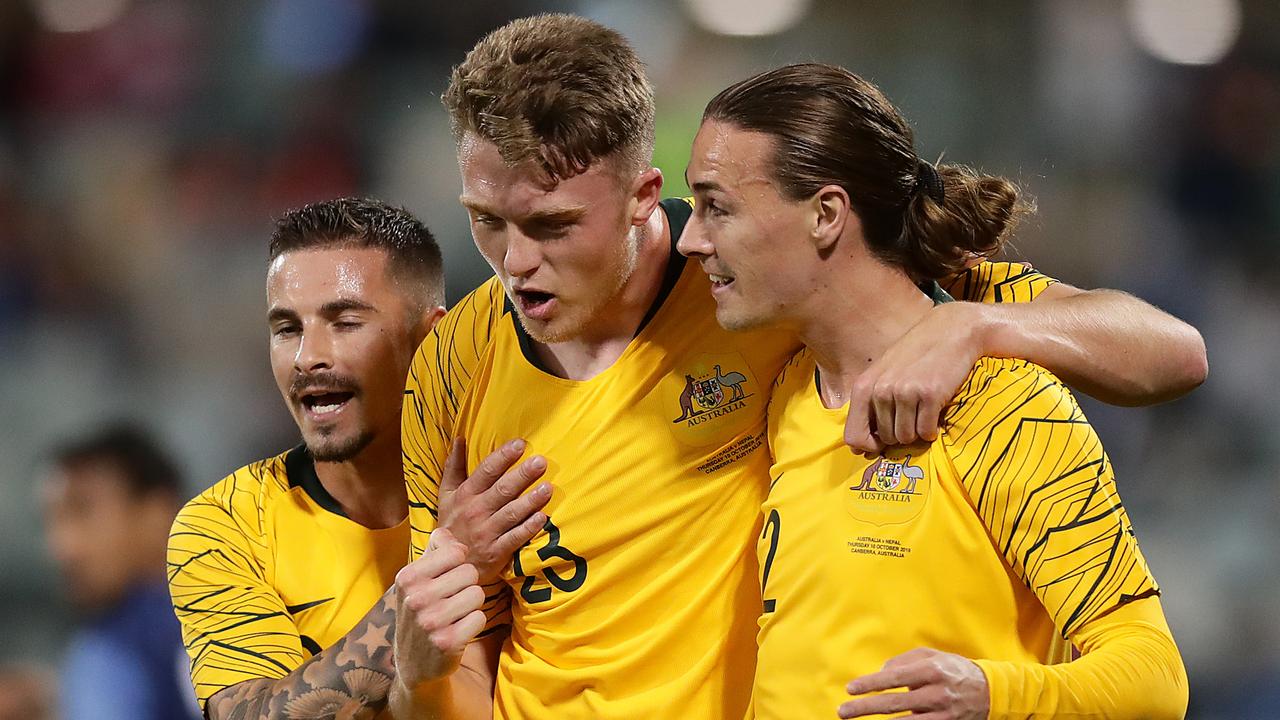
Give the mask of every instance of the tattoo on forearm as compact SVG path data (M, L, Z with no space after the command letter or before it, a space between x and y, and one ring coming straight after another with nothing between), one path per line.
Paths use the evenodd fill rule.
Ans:
M340 640L304 663L284 678L249 680L224 689L209 699L206 712L211 720L371 720L385 709L395 674L393 647L395 623L395 593L392 589Z

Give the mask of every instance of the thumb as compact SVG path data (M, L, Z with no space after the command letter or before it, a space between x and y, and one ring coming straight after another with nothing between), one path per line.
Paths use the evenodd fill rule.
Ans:
M459 544L459 542L450 531L444 528L437 528L430 533L428 547L428 551L436 551L443 547L450 545Z
M460 436L453 440L449 454L446 460L440 486L440 492L451 492L457 489L466 478L466 439Z

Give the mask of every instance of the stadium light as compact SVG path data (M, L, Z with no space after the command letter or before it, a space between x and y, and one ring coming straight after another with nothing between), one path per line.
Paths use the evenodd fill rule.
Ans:
M693 20L701 27L716 34L735 36L757 36L781 33L797 24L811 8L811 0L684 0L684 4Z
M130 4L130 0L35 0L34 9L37 17L44 26L53 32L86 32L100 29L109 25L121 16Z
M1130 28L1138 45L1155 57L1166 62L1191 65L1203 65L1217 63L1231 49L1240 33L1242 13L1238 0L1129 0L1128 11Z

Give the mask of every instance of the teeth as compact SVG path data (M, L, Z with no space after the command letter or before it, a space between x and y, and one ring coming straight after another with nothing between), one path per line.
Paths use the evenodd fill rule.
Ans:
M316 414L325 414L336 411L340 406L342 404L327 404L325 405L316 405L312 407L312 412Z
M727 284L733 280L732 277L714 274L709 274L709 278L714 284L721 285Z

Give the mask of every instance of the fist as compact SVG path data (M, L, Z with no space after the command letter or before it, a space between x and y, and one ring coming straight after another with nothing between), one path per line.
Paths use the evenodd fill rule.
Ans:
M431 534L427 550L421 557L408 565L397 574L395 583L398 606L395 639L395 660L400 681L410 688L445 678L456 670L466 647L484 627L485 617L481 610L485 594L478 584L478 571L465 561L467 549L446 530L438 529Z

